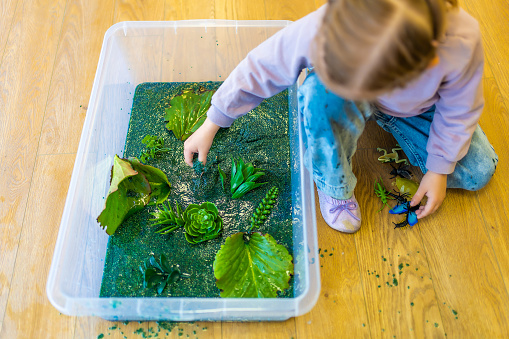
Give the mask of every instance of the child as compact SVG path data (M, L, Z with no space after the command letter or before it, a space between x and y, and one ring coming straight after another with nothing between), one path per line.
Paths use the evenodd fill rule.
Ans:
M193 153L198 153L198 159L204 163L214 137L220 127L228 127L237 118L247 113L264 99L276 94L294 83L302 69L315 67L299 89L298 100L306 135L305 165L312 173L318 192L322 215L329 226L343 232L352 233L360 229L361 217L354 191L356 180L351 168L351 160L367 119L374 118L383 129L392 133L412 164L419 167L425 175L410 204L415 207L426 194L428 201L415 212L420 219L436 211L445 197L446 187L478 190L488 182L494 173L498 158L478 124L484 103L482 93L483 54L478 23L457 5L457 0L332 0L326 5L282 30L250 52L231 74L215 94L205 122L184 144L185 162L192 166Z

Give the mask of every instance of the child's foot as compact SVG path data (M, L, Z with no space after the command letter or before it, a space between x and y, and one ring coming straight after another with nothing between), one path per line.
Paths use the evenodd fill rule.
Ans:
M319 202L322 215L326 223L332 228L341 232L349 233L353 233L359 230L361 223L360 209L354 195L349 199L341 200L335 199L318 190Z

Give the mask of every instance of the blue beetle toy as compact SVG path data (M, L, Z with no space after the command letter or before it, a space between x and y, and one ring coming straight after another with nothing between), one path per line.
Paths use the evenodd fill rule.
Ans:
M406 203L396 205L396 206L389 211L390 214L401 214L405 213L406 215L404 220L399 223L393 223L395 224L395 228L403 228L409 225L410 226L414 226L418 221L417 216L415 212L419 208L420 204L417 205L412 207L410 205L410 201L404 202Z

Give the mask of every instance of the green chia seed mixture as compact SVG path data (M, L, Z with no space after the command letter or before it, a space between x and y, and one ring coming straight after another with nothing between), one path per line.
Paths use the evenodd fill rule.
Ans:
M216 253L227 237L235 233L249 230L251 215L270 188L274 186L279 187L279 198L267 222L259 229L263 234L269 233L293 255L292 210L292 192L291 171L298 171L291 161L289 134L289 117L288 90L264 101L250 113L236 120L231 127L218 132L211 147L203 173L197 175L194 169L185 164L183 154L183 143L165 128L165 108L169 107L170 99L185 89L217 89L221 82L201 83L144 83L137 86L134 96L129 128L123 157L137 156L145 148L141 141L145 135L149 134L163 137L166 146L174 150L146 163L162 170L167 176L172 186L169 201L172 207L177 203L184 209L191 203L200 204L207 201L216 205L223 220L223 230L218 238L192 245L185 240L183 227L165 235L155 233L163 226L150 226L151 212L155 211L156 206L149 206L126 220L109 239L100 294L101 297L157 297L156 290L143 288L143 277L139 268L150 255L164 253L172 264L179 264L181 272L189 274L190 278L183 278L165 288L159 297L219 297L212 266ZM241 158L264 170L265 175L256 181L268 183L249 192L240 199L232 200L229 190L232 157ZM226 192L222 189L217 165L228 175L225 184ZM293 297L293 277L288 291L281 293L280 297Z

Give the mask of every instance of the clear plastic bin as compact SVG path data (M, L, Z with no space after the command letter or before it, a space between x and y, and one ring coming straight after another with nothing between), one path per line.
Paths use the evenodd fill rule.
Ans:
M108 240L108 236L99 226L96 219L104 206L104 197L108 191L110 170L114 155L123 153L135 88L142 82L195 82L224 80L249 51L282 28L288 25L289 21L258 21L193 20L172 22L123 22L114 25L106 32L66 201L47 285L47 294L50 301L60 312L70 315L93 315L112 320L161 320L184 321L209 320L283 320L306 313L314 306L319 294L320 284L313 188L312 180L302 163L303 148L297 110L296 85L289 89L291 130L290 139L292 148L299 151L294 152L292 183L293 188L294 280L295 294L293 298L258 299L208 298L99 298L102 277Z

